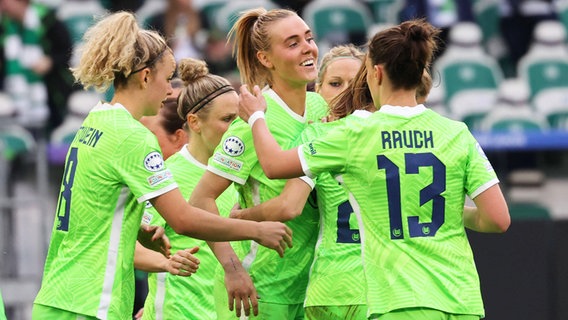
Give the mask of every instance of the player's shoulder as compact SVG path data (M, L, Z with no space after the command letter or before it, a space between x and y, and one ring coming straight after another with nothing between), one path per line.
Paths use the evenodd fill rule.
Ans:
M319 93L308 91L306 95L306 105L312 105L325 106L327 109L327 103Z

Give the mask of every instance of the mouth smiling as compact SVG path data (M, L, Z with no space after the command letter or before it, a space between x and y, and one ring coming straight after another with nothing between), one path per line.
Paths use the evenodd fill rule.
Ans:
M314 61L314 59L309 59L307 60L306 60L300 64L301 66L306 67L311 67L315 66Z

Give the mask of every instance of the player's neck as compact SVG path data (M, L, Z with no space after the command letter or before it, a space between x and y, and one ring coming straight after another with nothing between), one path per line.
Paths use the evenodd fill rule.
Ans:
M188 151L192 156L194 158L199 162L207 166L208 160L211 156L210 152L208 151L209 149L198 139L193 139L193 142L190 138L190 142L187 145L187 149Z
M271 87L293 112L303 116L305 112L306 100L306 86L293 86L285 84L281 82L280 83L276 83Z

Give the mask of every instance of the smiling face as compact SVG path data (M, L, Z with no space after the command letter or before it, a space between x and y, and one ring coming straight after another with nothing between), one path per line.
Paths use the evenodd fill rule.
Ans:
M339 58L328 64L325 73L322 78L322 82L317 85L317 91L326 101L329 104L331 100L346 88L356 75L362 63L360 59L348 57L346 58Z
M317 78L317 68L316 64L318 57L318 49L310 29L302 19L296 15L292 15L277 21L271 25L269 34L270 40L270 49L267 51L260 51L257 55L262 64L270 70L273 82L285 82L289 85L296 86L304 86Z

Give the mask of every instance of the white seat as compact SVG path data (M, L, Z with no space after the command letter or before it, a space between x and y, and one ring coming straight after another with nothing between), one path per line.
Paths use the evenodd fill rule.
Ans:
M15 107L9 95L3 92L0 92L0 119L9 118L13 117L16 111Z
M482 129L482 123L485 117L494 107L497 100L497 89L471 89L469 90L463 90L455 94L448 103L448 116L456 120L462 121L467 124L470 130L474 131Z
M551 129L568 130L568 88L551 88L540 91L533 99L533 105L536 110L546 118Z
M69 112L72 114L81 118L85 118L93 107L98 104L99 101L104 100L104 94L91 90L79 90L75 91L70 95L67 103Z
M539 113L534 110L530 104L529 98L530 96L529 88L523 80L518 78L512 78L504 81L500 86L498 96L498 101L491 111L487 113L480 128L484 131L500 131L515 132L538 131L543 131L548 129L548 125L546 119Z

